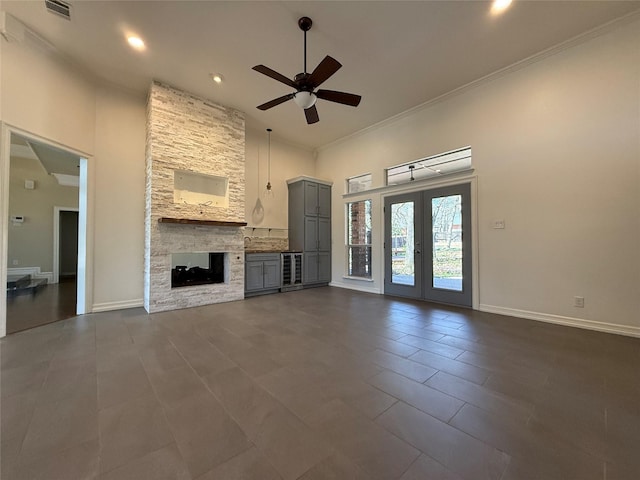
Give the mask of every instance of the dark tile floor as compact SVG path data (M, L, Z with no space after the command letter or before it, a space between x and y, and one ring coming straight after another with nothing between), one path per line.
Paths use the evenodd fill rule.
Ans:
M151 315L139 309L81 316L9 336L1 340L1 478L61 480L192 479L304 479L577 479L640 479L640 340L327 287L249 299L244 301Z

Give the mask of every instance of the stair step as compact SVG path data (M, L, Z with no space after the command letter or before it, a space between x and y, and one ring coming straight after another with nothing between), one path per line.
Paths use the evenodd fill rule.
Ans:
M25 275L7 275L7 288L10 289L21 288L25 286L30 284L31 280L31 274Z
M7 295L10 297L22 295L35 294L40 290L46 286L48 282L46 278L38 279L33 279L29 278L29 280L27 284L22 283L21 286L12 288L7 287Z

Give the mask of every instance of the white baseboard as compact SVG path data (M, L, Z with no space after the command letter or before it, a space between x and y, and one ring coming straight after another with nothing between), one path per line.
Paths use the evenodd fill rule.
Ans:
M635 337L640 337L640 327L631 326L601 322L590 320L529 311L489 305L484 304L480 304L479 310L485 312L510 316L544 322L598 331Z
M365 286L358 284L342 282L329 282L329 286L354 290L366 293L381 294L383 293L378 288Z
M53 272L41 272L41 267L22 267L18 268L7 268L7 276L20 275L31 275L32 278L42 279L46 279L48 283L53 283Z
M91 310L91 313L98 313L108 311L126 309L142 307L143 305L143 300L141 297L140 299L136 299L125 301L109 302L94 304Z

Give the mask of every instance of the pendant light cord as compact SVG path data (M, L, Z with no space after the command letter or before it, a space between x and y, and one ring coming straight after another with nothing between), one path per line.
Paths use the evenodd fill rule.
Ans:
M270 159L271 141L271 135L272 129L269 128L267 129L268 133L268 183L270 183L270 167L271 163Z

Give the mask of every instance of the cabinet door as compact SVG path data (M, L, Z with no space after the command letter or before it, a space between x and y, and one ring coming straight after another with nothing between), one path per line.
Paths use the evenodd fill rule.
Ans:
M318 253L304 253L304 260L303 264L304 268L304 274L303 283L307 284L312 283L318 283Z
M304 201L305 215L318 215L318 184L316 183L305 181L304 184Z
M329 252L320 252L318 255L318 282L330 282L331 278L331 256Z
M327 251L331 250L331 220L327 218L318 218L318 250L323 251Z
M280 261L264 261L263 264L263 268L264 288L278 288L280 285Z
M322 217L327 217L327 218L331 216L331 187L329 186L320 184L318 187L318 215Z
M304 251L318 251L318 217L309 217L305 216L304 223Z
M245 290L250 291L259 290L263 288L263 262L245 262Z

